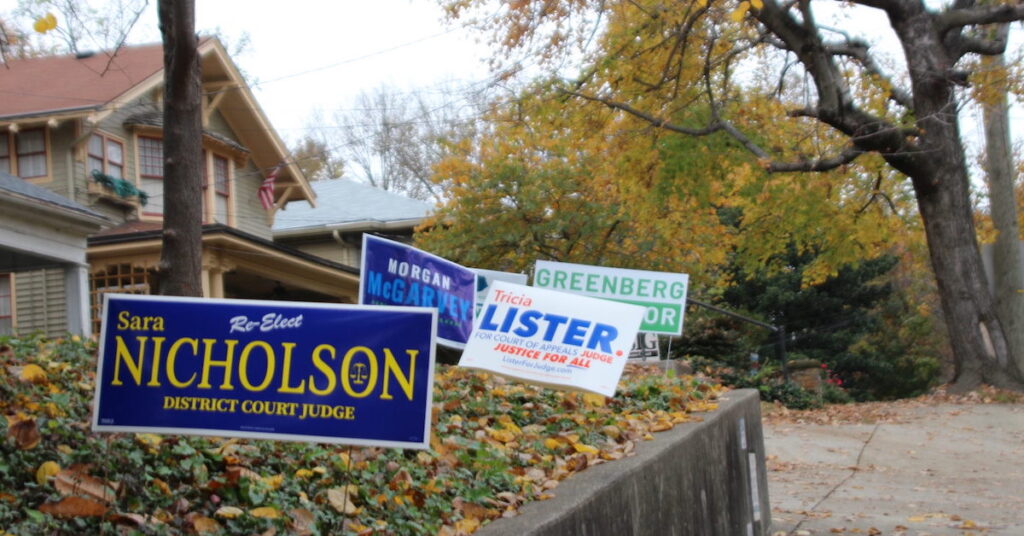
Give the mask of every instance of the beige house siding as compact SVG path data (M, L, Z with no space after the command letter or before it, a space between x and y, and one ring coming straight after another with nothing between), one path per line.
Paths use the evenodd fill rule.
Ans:
M360 265L360 248L341 244L335 241L322 241L320 242L296 243L289 245L304 252L342 264L349 266L358 268Z
M75 138L76 134L76 126L74 121L65 121L55 128L49 129L51 154L50 158L51 168L50 172L53 180L39 185L45 187L54 192L70 199L81 202L74 197L74 186L68 179L69 166L73 165L69 157L68 148Z
M262 171L255 167L251 159L247 159L244 167L235 169L234 179L235 217L236 227L241 230L267 240L272 240L272 234L267 212L263 210L262 206L257 196L258 189L264 178Z
M237 143L241 143L239 139L232 130L223 116L219 111L214 111L210 116L208 123L204 128L209 131L213 132L226 137Z
M21 334L40 332L49 337L60 337L66 335L66 304L64 278L64 270L57 268L18 272L15 279L16 321L16 331Z

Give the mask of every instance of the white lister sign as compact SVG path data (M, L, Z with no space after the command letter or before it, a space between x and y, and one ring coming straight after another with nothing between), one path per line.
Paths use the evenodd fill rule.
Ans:
M493 372L541 385L592 392L613 397L644 312L642 307L499 281L495 281L479 315L458 365Z
M640 332L681 335L688 287L688 275L673 273L613 268L538 260L535 266L533 286L596 297L643 306L646 310Z

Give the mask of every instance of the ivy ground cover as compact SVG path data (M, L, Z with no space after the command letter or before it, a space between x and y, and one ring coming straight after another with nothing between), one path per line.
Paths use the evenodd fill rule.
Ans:
M0 536L50 534L253 534L272 535L365 534L470 534L492 519L516 515L522 503L552 497L560 481L588 467L630 456L638 443L680 423L700 419L699 412L713 410L721 387L703 378L665 373L656 367L628 366L614 398L541 388L457 367L439 366L436 375L430 450L402 450L302 443L143 434L94 434L89 427L94 386L95 348L90 341L0 338Z

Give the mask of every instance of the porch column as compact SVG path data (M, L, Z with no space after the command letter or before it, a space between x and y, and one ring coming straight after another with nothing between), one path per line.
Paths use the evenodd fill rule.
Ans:
M207 298L211 297L210 268L204 267L201 274L202 296Z
M224 270L218 267L219 268L211 268L208 270L209 276L209 291L210 289L209 297L216 298L225 298L224 289Z
M66 264L64 268L64 274L65 292L67 301L66 310L66 317L67 329L72 334L88 337L92 334L92 327L90 311L90 302L88 276L88 265Z

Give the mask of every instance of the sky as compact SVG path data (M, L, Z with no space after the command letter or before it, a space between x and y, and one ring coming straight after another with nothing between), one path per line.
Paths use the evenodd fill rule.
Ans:
M257 99L283 138L292 142L300 137L314 110L318 108L328 113L334 110L351 108L357 95L385 84L404 90L416 88L435 88L444 83L471 82L487 78L486 47L475 43L474 38L463 29L445 24L436 0L337 0L331 1L289 0L283 3L264 0L197 0L197 26L198 30L219 34L231 51L243 36L248 36L248 44L233 58L255 83L253 89Z
M219 35L238 66L249 76L257 100L279 134L289 145L301 138L315 109L321 109L329 115L335 110L353 108L355 96L386 84L401 90L437 88L442 85L486 80L488 72L485 61L490 52L466 30L446 24L435 0L196 0L196 27L200 34ZM160 42L156 8L157 0L149 0L149 4L128 38L130 43ZM0 13L11 13L18 4L17 0L0 0ZM89 0L90 5L102 4L103 0ZM32 22L18 21L27 27Z
M402 91L416 89L429 91L440 87L488 80L486 61L491 53L481 36L445 22L437 0L289 0L285 2L266 0L196 0L198 32L219 35L240 68L249 76L255 96L277 132L290 146L300 139L310 125L315 110L322 110L328 117L336 110L353 110L356 96L387 83ZM131 43L160 42L156 10L157 0L148 0L148 7L129 36ZM874 10L868 16L840 14L836 27L861 29L887 25L884 15ZM967 110L962 120L963 135L968 145L979 145L982 138L977 110ZM19 0L0 0L0 14L12 13ZM1019 106L1011 112L1014 124L1022 119ZM89 5L100 5L117 0L87 0ZM894 41L878 43L896 49ZM1022 32L1013 32L1018 41Z

